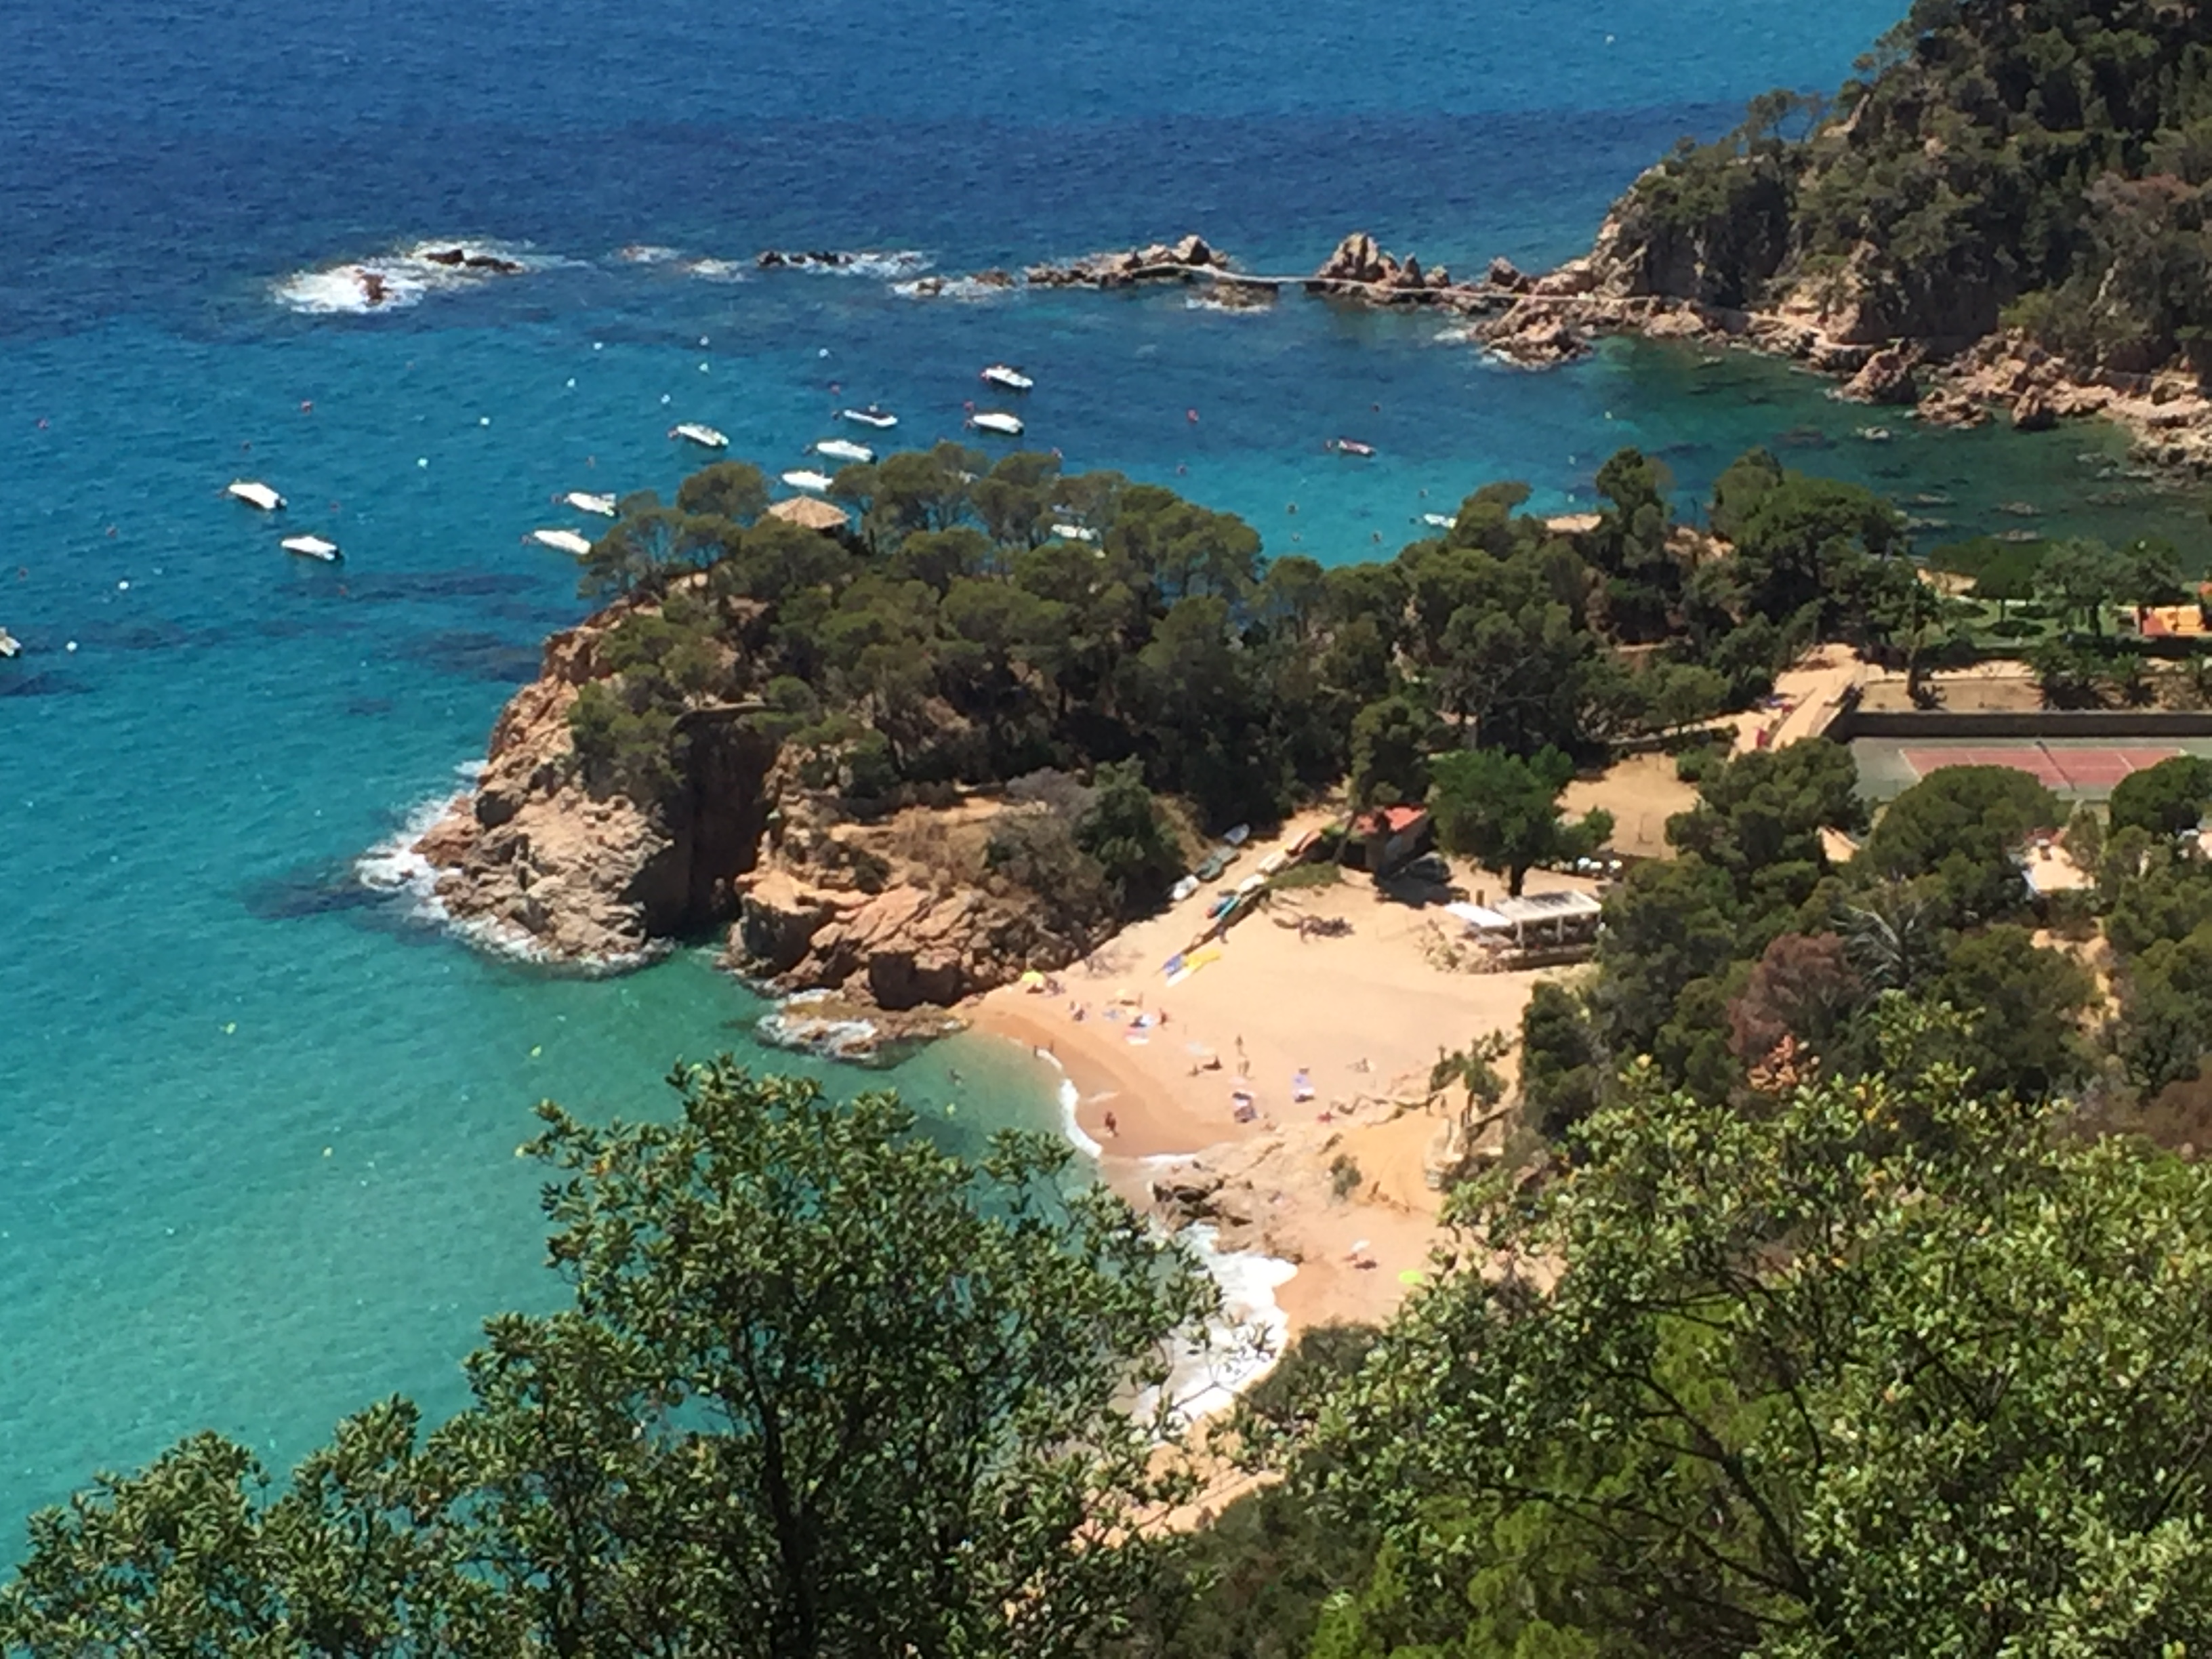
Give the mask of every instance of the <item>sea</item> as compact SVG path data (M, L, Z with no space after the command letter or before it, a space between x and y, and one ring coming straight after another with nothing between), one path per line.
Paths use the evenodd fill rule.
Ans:
M1060 1124L1060 1079L1031 1056L963 1038L876 1074L761 1048L762 1004L696 946L623 978L567 977L469 949L401 879L405 833L460 786L544 635L583 614L570 562L526 537L578 521L558 493L672 489L696 456L665 436L676 421L707 421L772 471L799 465L842 404L896 410L902 443L957 436L985 362L1024 366L1030 441L1245 514L1272 550L1339 562L1392 551L1486 480L1522 478L1547 508L1585 505L1603 457L1632 442L1665 459L1686 501L1750 445L1912 498L1934 538L2020 527L2169 535L2201 564L2197 511L2124 470L2112 432L1857 434L1871 418L1778 364L1622 343L1544 375L1498 366L1433 317L1346 311L1297 297L1252 314L1209 309L1188 290L915 298L910 283L1198 232L1259 272L1310 271L1347 231L1466 271L1499 254L1538 268L1584 247L1611 198L1680 136L1715 137L1765 88L1832 86L1892 18L1897 0L1779 9L1765 0L1408 0L1389 8L1287 0L1262 12L1213 0L945 0L924 9L872 0L485 0L12 2L0 34L0 621L26 647L0 671L0 1562L20 1554L22 1515L204 1428L240 1438L282 1470L349 1411L397 1391L442 1414L465 1401L459 1363L493 1311L553 1307L534 1166L514 1156L542 1097L602 1117L666 1113L671 1066L724 1052L852 1090L900 1087L948 1143L973 1147L995 1126ZM767 247L866 252L837 271L757 270ZM519 273L459 274L420 255L458 242L514 259ZM290 501L277 522L224 496L234 478L265 479ZM278 538L310 532L343 548L335 567L286 556ZM349 266L386 270L389 301L371 309Z

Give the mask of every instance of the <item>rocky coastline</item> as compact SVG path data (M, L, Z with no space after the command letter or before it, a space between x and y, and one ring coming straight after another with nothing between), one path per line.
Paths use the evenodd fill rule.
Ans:
M886 1042L944 1031L944 1010L1031 970L1062 968L1095 946L1103 932L1090 918L1061 915L1047 898L991 872L987 851L995 825L1042 808L1013 800L967 797L861 816L831 792L805 787L774 740L758 734L738 710L700 710L689 716L684 782L670 799L647 804L592 787L577 760L568 717L582 687L605 672L600 644L635 603L624 600L548 640L539 677L517 691L496 721L476 787L456 798L410 849L431 868L438 904L465 938L503 953L569 972L613 973L650 962L679 939L721 939L721 964L770 995L815 999L775 1036L801 1046L836 1046L839 1029L866 1022Z
M1516 283L1510 304L1471 326L1470 336L1504 360L1536 369L1572 361L1607 334L1751 350L1801 363L1838 381L1838 398L1898 410L1929 424L1966 428L1999 419L2024 432L2047 431L2064 421L2097 416L2130 432L2138 459L2189 473L2212 471L2212 404L2198 375L2180 361L2133 370L2069 362L2014 329L1915 332L1916 316L1884 291L1871 248L1833 274L1778 283L1755 306L1719 303L1705 252L1653 222L1632 190L1606 219L1589 252L1540 276Z

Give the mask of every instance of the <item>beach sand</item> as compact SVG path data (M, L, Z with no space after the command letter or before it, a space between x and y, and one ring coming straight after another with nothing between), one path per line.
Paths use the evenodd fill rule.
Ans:
M1199 935L1212 893L1255 867L1267 848L1255 846L1218 884L1130 928L1059 978L1057 996L1005 987L973 1009L975 1026L1051 1055L1076 1086L1079 1127L1103 1147L1102 1175L1133 1201L1152 1206L1154 1181L1219 1178L1220 1244L1291 1260L1300 1270L1276 1292L1293 1332L1333 1320L1382 1320L1398 1304L1443 1237L1424 1161L1450 1114L1427 1103L1427 1077L1441 1050L1455 1049L1494 1030L1514 1034L1538 973L1476 974L1440 967L1425 947L1442 913L1393 901L1354 872L1336 884L1281 895L1220 940L1218 958L1170 988L1161 966ZM1471 897L1496 899L1504 891L1498 878L1468 867L1455 873ZM1346 937L1303 939L1292 924L1300 916L1349 922ZM1528 890L1589 884L1534 872ZM1232 1091L1248 1090L1257 1116L1238 1122ZM1303 1070L1315 1097L1295 1100L1294 1077ZM1358 1173L1336 1175L1346 1158Z

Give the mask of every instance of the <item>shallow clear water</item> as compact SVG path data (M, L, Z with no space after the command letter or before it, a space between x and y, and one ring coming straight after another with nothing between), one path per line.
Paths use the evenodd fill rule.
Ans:
M2025 497L2056 525L2197 524L2162 501L2085 507L2107 438L1850 434L1866 419L1784 368L1625 346L1545 377L1492 368L1425 319L1346 313L1298 300L1249 317L1189 308L1182 293L917 303L876 276L685 273L682 261L777 245L913 249L950 272L1200 229L1260 268L1308 270L1350 228L1463 267L1499 251L1535 264L1575 251L1613 192L1680 131L1716 132L1765 85L1832 82L1889 16L1884 0L1850 0L1809 16L1742 0L1700 7L1695 27L1652 0L1355 9L1305 4L1253 15L1159 0L1050 9L975 0L918 11L846 0L781 10L661 0L635 7L246 0L218 9L26 0L1 10L0 173L0 620L31 647L0 682L0 1542L24 1510L206 1425L289 1460L346 1409L395 1389L447 1407L479 1319L558 1293L540 1267L535 1171L511 1156L541 1095L600 1111L657 1111L670 1062L747 1044L758 1004L693 954L617 982L568 981L477 958L358 888L351 862L455 782L545 633L580 614L564 560L522 542L561 489L673 486L686 462L662 434L680 417L721 426L738 453L791 465L838 403L874 398L903 414L902 442L955 434L984 361L1028 365L1032 439L1249 515L1271 549L1343 560L1394 547L1482 480L1515 475L1565 507L1620 442L1658 449L1692 489L1752 442L1906 493L1947 496L1959 532L2016 525L1996 504ZM544 267L373 317L301 313L275 297L288 278L425 239L465 236L527 247ZM1054 1117L1048 1073L971 1042L956 1118L940 1054L898 1073L950 1135ZM292 499L283 532L219 493L234 475L268 478ZM276 537L313 529L344 545L342 569L287 560ZM1371 463L1324 453L1340 434L1378 445ZM679 251L659 264L617 257L639 242Z

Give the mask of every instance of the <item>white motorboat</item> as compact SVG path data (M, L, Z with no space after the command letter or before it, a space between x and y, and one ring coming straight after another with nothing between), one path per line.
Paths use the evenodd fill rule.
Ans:
M326 562L339 562L343 556L336 544L322 538L311 534L284 538L279 544L287 552Z
M1014 392L1025 392L1032 388L1035 383L1033 379L1012 366L996 362L981 370L980 378L988 383Z
M707 448L719 450L727 447L727 436L714 428L698 422L681 422L672 428L667 434L672 438L682 439Z
M1096 543L1099 538L1099 533L1095 530L1069 522L1056 522L1050 526L1052 534L1060 539L1085 543Z
M877 405L871 404L864 409L846 409L840 411L840 418L879 429L888 429L897 426L898 417L894 414L881 410Z
M1443 530L1451 530L1455 526L1455 520L1449 515L1431 512L1421 514L1421 521L1427 526Z
M818 494L828 491L833 482L830 477L817 471L806 470L796 470L781 474L781 482L790 487Z
M234 480L226 487L226 495L264 512L272 512L286 507L285 498L271 487L260 481Z
M875 452L866 446L842 439L830 439L818 441L813 447L816 452L823 456L859 464L873 462Z
M560 501L575 510L611 519L617 515L616 498L611 495L604 495L573 490L562 496Z
M531 532L531 539L546 547L581 558L590 552L592 544L587 538L574 531L564 528L540 528Z
M1017 416L1010 413L987 410L977 412L969 417L969 424L978 429L1011 436L1018 436L1024 431L1024 422Z
M21 643L5 628L0 628L0 659L10 659L19 656L22 649Z
M1361 441L1340 437L1329 441L1326 447L1340 454L1364 458L1373 457L1376 453L1373 445Z

